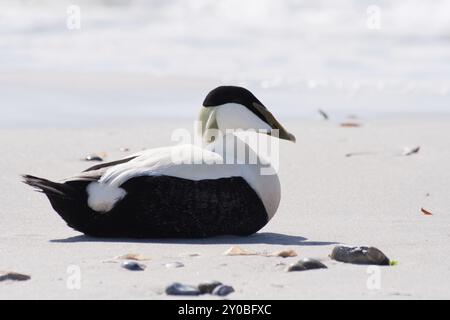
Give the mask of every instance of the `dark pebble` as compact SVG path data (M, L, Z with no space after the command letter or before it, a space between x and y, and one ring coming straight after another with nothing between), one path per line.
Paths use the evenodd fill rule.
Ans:
M390 261L383 252L378 249L374 247L367 247L363 246L359 247L343 246L336 246L333 250L330 256L334 260L347 263L359 264L382 265L389 265Z
M32 278L28 275L18 273L14 272L7 272L9 273L0 274L0 281L12 280L15 281L26 281L31 279Z
M325 269L328 267L321 262L317 260L308 258L306 258L301 260L296 263L289 266L286 271L288 272L299 271L303 271L317 269Z
M165 291L167 295L182 296L197 296L201 294L200 290L197 288L193 286L188 285L184 285L180 283L173 283L167 287Z
M128 270L133 271L144 271L146 267L145 265L135 262L131 261L127 261L122 263L122 267Z
M84 160L87 161L96 161L100 162L105 161L100 156L96 155L87 155Z
M226 296L234 292L235 292L234 288L230 286L224 285L219 285L213 290L212 294L218 296Z
M208 282L202 283L198 285L198 289L200 290L201 294L212 294L215 288L222 285L222 283L217 281L211 281L213 282Z

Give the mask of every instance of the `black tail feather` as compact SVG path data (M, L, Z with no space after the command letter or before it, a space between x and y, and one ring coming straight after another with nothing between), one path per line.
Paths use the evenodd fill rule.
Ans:
M69 226L81 232L88 234L90 231L92 215L92 211L87 206L87 202L86 187L89 182L82 181L66 183L59 183L29 175L22 175L24 183L36 189L36 191L44 193L48 198L52 206L55 210L66 222Z
M36 191L44 193L48 196L53 196L65 198L71 198L71 194L73 193L73 189L68 185L54 182L41 178L29 175L23 175L24 183L36 189Z

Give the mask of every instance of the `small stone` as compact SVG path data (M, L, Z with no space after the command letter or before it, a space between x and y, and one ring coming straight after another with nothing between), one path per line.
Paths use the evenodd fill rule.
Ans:
M122 152L128 152L131 150L127 147L121 147L119 150Z
M298 254L293 250L282 250L284 251L277 252L270 255L270 256L283 257L283 258L294 257L298 256Z
M127 261L122 263L122 268L124 268L131 271L144 271L146 268L146 266L142 264L132 261Z
M165 264L165 267L171 269L176 268L180 268L184 267L184 264L180 262L171 262L173 263L169 263Z
M288 272L298 271L302 271L318 269L325 269L328 267L321 262L315 259L305 258L289 266L286 270Z
M219 285L221 286L217 286L213 291L212 294L218 296L227 296L232 293L235 292L234 288L230 286L224 285Z
M201 255L198 253L184 253L179 255L181 257L198 257Z
M378 249L374 247L369 247L363 246L359 247L345 246L336 246L333 250L330 256L334 260L347 263L359 264L382 265L389 265L390 261L383 252Z
M0 281L12 280L13 281L26 281L31 279L31 276L14 272L0 272Z
M104 161L103 158L98 155L92 154L88 155L83 159L86 161L96 161L100 162Z
M184 285L180 283L173 283L167 287L165 291L167 295L182 296L197 296L201 294L198 288L188 285Z
M198 289L200 290L201 294L212 294L215 288L222 285L222 283L218 281L212 281L210 282L205 282L198 285Z
M419 153L420 149L420 146L417 146L413 148L407 147L406 146L403 150L403 155L405 156L409 156L414 154Z

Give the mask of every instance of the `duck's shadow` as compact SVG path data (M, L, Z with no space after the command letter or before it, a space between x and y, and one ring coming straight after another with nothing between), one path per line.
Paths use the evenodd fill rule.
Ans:
M310 241L306 238L299 236L287 235L278 233L262 232L247 237L231 236L225 236L201 239L143 239L121 238L100 238L81 235L71 237L63 239L59 239L49 240L53 243L69 243L92 242L143 243L153 243L176 244L195 244L199 245L216 244L260 244L283 245L312 246L332 245L338 242L318 241Z

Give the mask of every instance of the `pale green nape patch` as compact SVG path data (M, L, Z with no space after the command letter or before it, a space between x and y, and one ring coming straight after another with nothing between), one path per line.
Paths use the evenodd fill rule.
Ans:
M216 117L216 108L208 108L202 106L200 112L199 116L199 120L201 123L201 128L198 128L199 132L197 133L203 138L203 142L208 143L213 142L214 132L217 132L219 129Z

